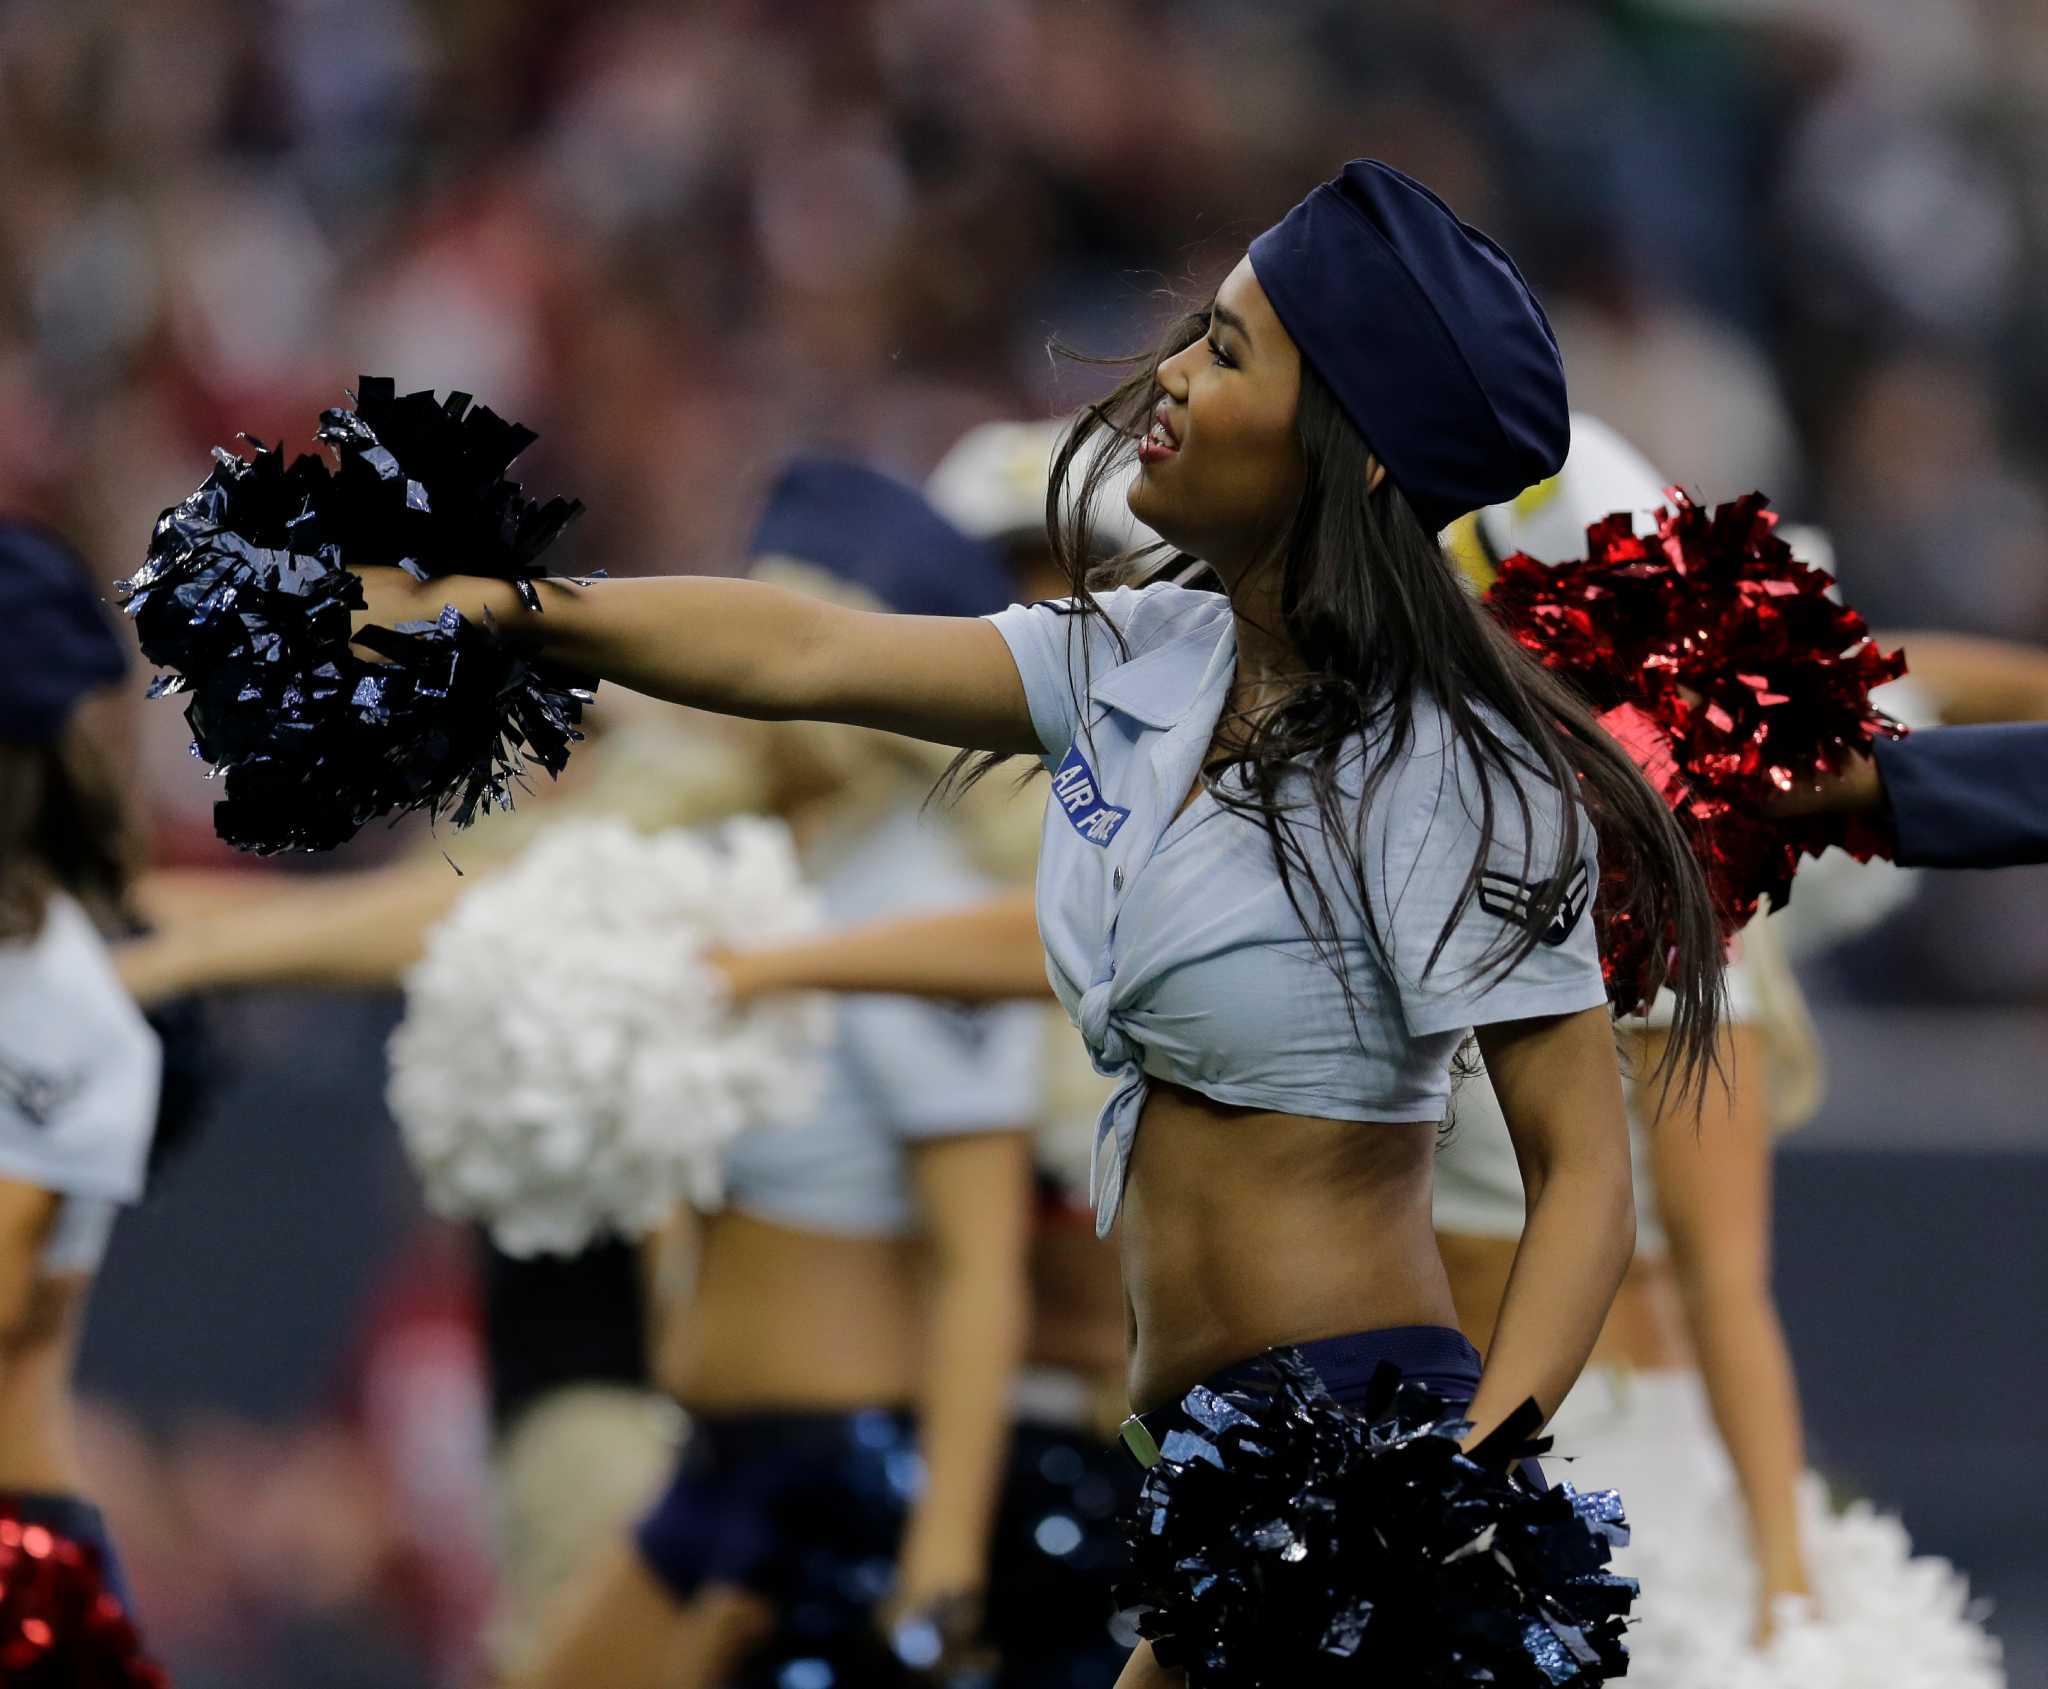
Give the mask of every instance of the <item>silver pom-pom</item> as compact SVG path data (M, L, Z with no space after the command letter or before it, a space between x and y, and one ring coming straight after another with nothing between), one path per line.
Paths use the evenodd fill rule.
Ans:
M716 1201L720 1150L741 1129L806 1120L819 1105L831 1014L823 1000L783 997L735 1008L703 951L770 941L816 926L818 906L802 884L789 831L776 821L745 817L714 829L638 834L619 821L568 822L550 829L511 867L478 885L434 931L406 983L406 1016L390 1042L389 1102L431 1206L443 1215L483 1221L510 1254L573 1253L604 1233L639 1237L661 1227L681 1201Z

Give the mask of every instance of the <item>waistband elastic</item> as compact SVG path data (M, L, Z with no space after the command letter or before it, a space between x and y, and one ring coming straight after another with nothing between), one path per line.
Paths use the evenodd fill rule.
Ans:
M797 1412L776 1410L755 1413L693 1414L685 1449L718 1461L747 1460L761 1454L785 1458L835 1454L850 1448L890 1448L914 1433L915 1416L905 1409L864 1408L842 1411Z
M1256 1388L1269 1376L1269 1356L1291 1353L1315 1371L1337 1403L1348 1405L1362 1399L1373 1376L1382 1365L1393 1365L1405 1379L1460 1404L1470 1400L1480 1382L1481 1356L1459 1330L1442 1326L1404 1326L1355 1333L1278 1347L1225 1368L1203 1382L1211 1391ZM1168 1432L1188 1422L1179 1400L1126 1419L1121 1434L1128 1450L1144 1467L1157 1464L1159 1446Z
M1333 1397L1343 1403L1359 1397L1381 1364L1392 1364L1406 1379L1455 1400L1468 1400L1478 1387L1482 1363L1478 1351L1461 1332L1452 1327L1417 1325L1347 1334L1290 1346L1319 1376ZM1243 1365L1255 1370L1257 1360Z

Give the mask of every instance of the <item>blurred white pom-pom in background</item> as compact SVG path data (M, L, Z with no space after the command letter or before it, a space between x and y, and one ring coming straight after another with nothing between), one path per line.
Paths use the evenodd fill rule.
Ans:
M514 865L479 884L429 936L423 958L406 978L406 1017L391 1039L389 1102L431 1207L447 1216L486 1222L499 1246L512 1254L573 1253L608 1232L637 1238L663 1225L679 1202L716 1200L720 1149L741 1129L803 1121L817 1109L832 1013L822 998L778 997L735 1008L703 951L763 943L816 926L817 904L803 886L788 829L776 821L746 817L709 829L640 834L618 821L568 822L546 831Z

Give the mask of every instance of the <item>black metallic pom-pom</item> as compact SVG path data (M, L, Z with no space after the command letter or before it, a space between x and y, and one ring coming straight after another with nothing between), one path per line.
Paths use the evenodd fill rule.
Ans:
M389 564L404 567L420 578L454 572L514 580L531 608L539 606L529 582L546 574L535 561L583 509L581 502L557 498L540 505L523 496L519 483L505 479L507 468L538 436L455 391L440 403L427 391L398 396L389 378L362 377L353 410L324 410L317 436L336 451L334 536L351 565Z
M1485 1684L1500 1689L1589 1689L1627 1672L1623 1626L1637 1586L1606 1571L1613 1545L1627 1540L1619 1499L1612 1491L1579 1495L1568 1485L1541 1491L1513 1469L1527 1449L1512 1427L1468 1455L1458 1445L1468 1426L1457 1407L1383 1366L1360 1405L1339 1406L1309 1367L1281 1351L1254 1385L1191 1391L1144 1484L1132 1531L1133 1577L1121 1592L1161 1664L1184 1671L1190 1689L1272 1689L1384 1683L1419 1689Z
M143 568L119 587L146 656L163 670L151 695L185 694L194 754L226 773L226 798L215 807L216 831L232 845L257 852L336 847L371 820L421 810L466 826L480 809L506 807L528 761L559 774L595 680L521 657L484 628L446 610L438 620L363 632L358 650L349 644L351 614L365 605L355 568L399 565L419 579L456 572L510 579L534 609L541 554L583 507L572 500L530 501L504 471L535 436L458 393L439 403L426 391L398 397L390 379L363 377L354 411L325 411L318 436L335 450L340 468L251 442L247 459L221 449L205 483L158 519Z

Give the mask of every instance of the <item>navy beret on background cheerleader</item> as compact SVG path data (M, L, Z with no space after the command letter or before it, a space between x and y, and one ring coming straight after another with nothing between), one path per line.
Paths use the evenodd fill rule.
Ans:
M93 1277L105 1253L117 1210L142 1196L158 1114L163 1050L118 978L104 942L126 920L130 844L113 750L108 691L127 676L127 657L90 585L86 565L55 535L17 520L0 521L0 1678L21 1686L162 1682L140 1653L118 1557L74 1455L70 1378Z
M837 719L1057 766L1038 896L1056 976L1100 1064L1121 1079L1099 1172L1103 1220L1121 1209L1133 1405L1173 1415L1192 1389L1283 1346L1309 1343L1309 1369L1281 1360L1289 1427L1272 1445L1306 1481L1369 1497L1381 1471L1418 1470L1516 1516L1528 1554L1452 1562L1441 1515L1427 1512L1390 1570L1264 1544L1322 1626L1271 1626L1224 1581L1200 1599L1168 1578L1140 1592L1161 1647L1198 1682L1288 1681L1368 1663L1419 1680L1540 1672L1596 1683L1619 1668L1618 1587L1596 1575L1611 1508L1526 1492L1505 1475L1519 1442L1484 1442L1484 1464L1458 1457L1534 1399L1538 1419L1566 1393L1593 1342L1633 1244L1625 1119L1584 875L1594 848L1633 867L1624 894L1645 927L1677 931L1680 1067L1711 1047L1718 952L1700 873L1662 800L1568 695L1481 618L1433 538L1442 523L1552 473L1565 455L1564 381L1543 316L1506 257L1405 176L1364 161L1310 197L1078 433L1116 430L1089 482L1141 458L1129 505L1180 553L1210 565L1230 599L1161 585L980 620L864 614L753 583L672 578L539 587L537 611L504 582L366 570L364 625L401 623L450 605L542 659L688 704L744 715ZM1530 1175L1532 1217L1488 1368L1461 1340L1428 1220L1429 1169L1453 1051L1476 1025ZM1400 1439L1392 1463L1357 1452L1316 1379L1358 1400L1388 1359L1469 1405L1405 1397L1398 1412L1471 1414ZM1200 1469L1171 1463L1147 1488L1186 1564L1230 1546ZM1298 992L1286 1027L1254 990ZM1147 1646L1124 1674L1134 1684L1163 1674ZM1062 560L1085 571L1086 535L1066 535ZM1372 1625L1361 1604L1400 1589Z

